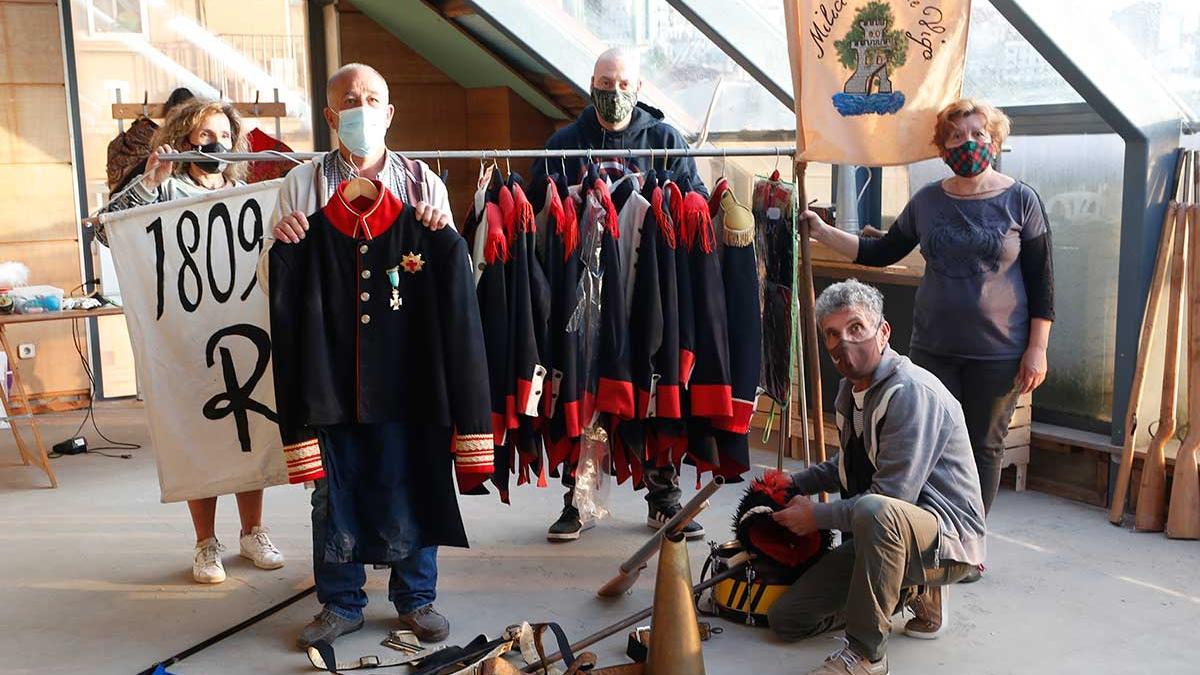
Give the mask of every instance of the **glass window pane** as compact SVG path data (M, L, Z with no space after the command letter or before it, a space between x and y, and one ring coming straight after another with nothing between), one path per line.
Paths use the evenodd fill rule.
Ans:
M588 28L595 32L607 31L609 44L639 49L643 54L643 76L655 83L662 93L684 109L698 122L702 120L712 98L717 80L722 80L722 87L710 127L712 131L758 129L786 129L794 125L794 115L682 16L662 0L647 2L613 2L609 0L591 0L584 5L606 8L603 20L598 14L584 13L581 17ZM610 29L614 25L622 25L629 29L618 33Z
M1104 421L1111 421L1121 210L1124 143L1116 134L1059 136L1011 137L1006 144L1013 150L1003 155L1003 171L1031 185L1040 194L1047 211L1053 238L1056 315L1049 348L1049 373L1045 384L1034 394L1037 408Z
M1087 11L1106 17L1115 28L1117 34L1125 37L1128 44L1142 56L1146 65L1154 71L1168 90L1177 96L1189 116L1195 119L1200 111L1200 3L1195 0L1141 0L1137 2L1110 0L1088 0Z
M719 79L723 85L709 130L786 129L795 125L792 112L771 95L664 0L479 0L480 8L586 90L589 86L592 62L606 47L621 46L637 51L642 55L643 98L650 105L662 108L671 122L687 133L698 133ZM781 43L781 51L786 55L786 46Z
M1079 95L989 2L972 2L963 91L964 95L983 99L993 104L1007 106L1076 102L1083 101Z

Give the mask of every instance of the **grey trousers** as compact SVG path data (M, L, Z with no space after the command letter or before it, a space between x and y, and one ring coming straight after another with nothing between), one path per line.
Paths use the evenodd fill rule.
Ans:
M1020 394L1014 382L1020 368L1020 359L994 360L970 359L937 355L917 348L911 348L910 357L914 363L932 372L961 404L980 479L985 515L989 513L999 489L1006 436Z
M768 610L770 628L784 640L795 641L815 636L842 626L855 649L872 660L884 657L891 628L891 617L916 596L917 585L950 585L964 577L973 566L952 561L939 568L929 568L938 542L938 522L933 514L910 503L871 493L860 498L853 507L853 539L830 552L796 581Z

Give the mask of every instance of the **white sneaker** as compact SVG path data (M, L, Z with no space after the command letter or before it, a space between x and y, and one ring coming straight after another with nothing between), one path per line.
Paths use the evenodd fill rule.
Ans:
M194 551L193 578L198 583L211 584L222 583L226 578L226 574L219 554L226 549L214 538L210 538L197 543Z
M257 526L252 529L251 533L240 538L240 555L252 561L257 568L270 570L281 568L285 563L285 559L269 538L267 529L261 526Z

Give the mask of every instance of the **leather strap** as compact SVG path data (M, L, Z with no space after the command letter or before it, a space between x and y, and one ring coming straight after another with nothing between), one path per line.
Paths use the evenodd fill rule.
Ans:
M385 668L411 664L421 661L435 652L435 649L426 649L414 654L391 660L386 660L374 655L363 656L354 661L338 662L332 644L322 640L314 643L306 650L313 668L327 672L336 673L353 670Z

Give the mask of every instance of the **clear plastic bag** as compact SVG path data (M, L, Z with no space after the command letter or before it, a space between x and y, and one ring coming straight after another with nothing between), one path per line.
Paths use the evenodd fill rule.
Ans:
M611 462L608 434L604 429L592 426L584 430L581 442L580 458L576 470L575 486L573 492L573 504L580 514L581 520L601 520L609 515L608 506L612 480L608 468Z
M589 195L588 200L588 215L583 222L580 254L583 270L579 283L579 302L568 321L567 330L579 334L578 343L581 355L583 380L589 388L593 388L598 377L598 363L604 272L601 262L603 207ZM601 520L609 514L607 507L611 481L609 469L612 461L608 433L595 424L597 415L593 414L582 434L580 455L576 470L573 504L579 511L582 519Z

